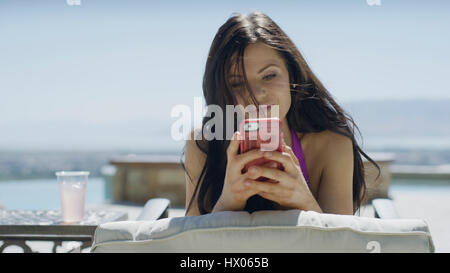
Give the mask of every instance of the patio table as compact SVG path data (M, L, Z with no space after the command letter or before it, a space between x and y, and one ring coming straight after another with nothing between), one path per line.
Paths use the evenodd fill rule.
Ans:
M102 223L128 220L128 212L97 210L86 210L83 221L76 223L63 223L60 210L0 210L0 240L4 242L0 247L0 253L2 253L6 247L13 245L21 247L25 253L32 253L32 249L28 246L26 241L51 241L54 243L52 251L56 253L57 246L61 246L63 241L76 241L82 243L80 250L91 246L95 230Z

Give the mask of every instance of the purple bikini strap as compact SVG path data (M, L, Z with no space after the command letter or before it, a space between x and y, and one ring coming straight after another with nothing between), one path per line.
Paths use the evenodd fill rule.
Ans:
M304 155L302 148L301 143L296 133L293 129L291 129L292 143L292 149L294 153L298 159L304 177L308 185L309 185L309 181L308 177L309 177L306 165L306 163Z

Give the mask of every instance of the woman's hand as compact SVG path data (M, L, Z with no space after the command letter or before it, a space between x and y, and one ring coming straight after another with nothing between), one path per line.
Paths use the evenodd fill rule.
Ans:
M239 132L235 132L228 148L227 149L227 163L226 170L222 192L212 212L231 210L243 210L248 199L252 196L258 193L259 189L255 187L251 187L247 182L252 181L251 175L247 172L243 174L242 171L247 163L259 158L263 157L263 153L258 149L251 150L242 154L238 154L240 139L241 138ZM260 167L270 168L270 165L275 163L267 163Z
M274 201L282 206L297 209L302 209L306 210L313 209L317 211L321 211L310 190L305 180L299 163L297 158L290 147L285 144L282 139L283 153L277 151L269 152L264 152L263 156L268 159L276 161L282 164L284 168L284 171L278 169L270 168L263 166L253 166L249 168L250 188L257 192L262 197ZM254 180L261 176L271 179L271 181L262 182Z

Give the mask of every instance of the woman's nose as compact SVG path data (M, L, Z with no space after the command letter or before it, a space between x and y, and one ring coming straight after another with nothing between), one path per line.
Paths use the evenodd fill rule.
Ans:
M268 92L267 92L265 88L259 87L261 88L256 87L258 88L255 88L255 97L256 97L258 101L264 101L265 97L266 97Z

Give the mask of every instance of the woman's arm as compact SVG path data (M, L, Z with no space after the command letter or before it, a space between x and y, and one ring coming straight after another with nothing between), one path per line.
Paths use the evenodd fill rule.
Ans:
M317 202L324 213L343 214L353 215L353 171L354 167L353 160L353 149L351 139L336 133L329 132L327 139L323 157L325 161L319 186Z
M185 161L185 166L187 173L185 173L186 183L186 210L187 210L194 191L202 170L206 160L206 154L199 149L193 136L197 133L193 130L190 135L190 140L186 140ZM185 216L196 216L200 215L197 202L198 191L188 212L186 212Z

